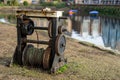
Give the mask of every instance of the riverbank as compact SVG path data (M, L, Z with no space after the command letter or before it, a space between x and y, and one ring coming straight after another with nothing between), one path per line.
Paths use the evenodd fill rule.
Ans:
M19 7L17 6L0 6L0 13L3 12L1 13L6 12L9 14L12 13L16 12L14 11Z
M120 13L119 15L120 11L120 7L119 9L120 6L119 5L113 6L115 5L111 6L113 5L101 5L103 6L99 5L86 5L88 6L84 5L78 5L73 7L75 8L73 9L77 9L84 14L89 15L90 10L91 11L95 11L94 10L99 12L99 15L104 17L107 16L105 17L110 17L119 18L120 20Z
M44 71L40 69L32 69L22 68L18 66L14 66L8 67L5 66L7 62L9 62L12 58L16 45L16 29L15 25L11 25L5 24L0 23L0 79L3 80L10 80L14 79L23 80L28 80L32 79L37 80L58 80L94 80L92 79L97 80L103 79L106 80L108 79L113 80L119 80L120 78L120 56L118 55L110 54L109 52L103 51L100 50L93 47L82 45L84 44L81 44L76 40L69 38L67 38L67 46L65 52L65 57L67 57L68 61L67 67L68 66L67 70L61 74L53 75L48 74L47 71ZM47 40L47 33L42 31L39 32L41 40ZM36 39L36 35L34 33L32 37L32 39Z
M3 11L11 10L14 11L17 9L36 9L40 10L46 7L42 6L0 6L0 10ZM65 10L63 11L70 9L69 7L59 8L54 7L56 6L51 6L49 7L53 10Z
M49 6L49 8L51 8L53 10L61 10L65 12L66 13L68 13L70 9L77 9L78 11L78 16L79 14L84 15L89 15L89 12L93 10L99 11L99 15L103 17L107 17L120 19L120 13L119 15L120 11L120 8L119 7L109 6L96 6L96 7L93 5L89 6L80 5L76 6L67 6L58 8L54 6ZM9 13L7 12L11 13L15 13L15 10L20 9L35 9L40 10L46 7L44 6L39 6L41 5L36 6L32 5L33 6L4 6L0 7L1 12L3 12L7 13L5 12ZM114 15L115 14L117 15Z
M0 11L2 11L0 13L15 14L17 9L33 9L40 10L46 7L40 6L26 6L28 7L22 6L2 6L4 7L0 7ZM52 11L53 10L64 11L65 16L67 13L67 16L70 9L69 7L61 8L57 8L53 6L50 7Z

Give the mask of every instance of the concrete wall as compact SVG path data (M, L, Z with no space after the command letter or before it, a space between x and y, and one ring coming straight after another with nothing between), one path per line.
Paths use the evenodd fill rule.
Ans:
M83 0L75 0L75 4L83 4Z

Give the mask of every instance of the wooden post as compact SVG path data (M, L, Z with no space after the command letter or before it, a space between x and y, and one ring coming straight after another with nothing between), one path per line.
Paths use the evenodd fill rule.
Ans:
M92 29L93 19L90 19L89 31L89 35L93 36L92 35Z
M102 32L101 29L102 31L101 19L100 17L99 19L99 24L98 29L99 35L100 37L102 33L100 32Z

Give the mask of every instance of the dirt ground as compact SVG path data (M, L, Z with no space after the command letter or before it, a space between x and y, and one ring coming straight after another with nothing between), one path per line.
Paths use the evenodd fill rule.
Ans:
M120 80L120 56L118 55L109 54L109 53L90 47L82 45L83 44L78 43L78 41L68 38L67 39L67 46L65 52L65 56L68 60L68 67L66 71L60 74L48 74L48 72L40 69L29 69L24 67L16 66L17 65L9 67L5 66L12 58L12 56L15 50L16 44L16 29L15 25L11 25L5 24L0 23L0 80L102 80ZM44 40L49 38L45 37L48 34L44 32L40 32L40 39ZM36 39L35 33L32 37L34 39Z

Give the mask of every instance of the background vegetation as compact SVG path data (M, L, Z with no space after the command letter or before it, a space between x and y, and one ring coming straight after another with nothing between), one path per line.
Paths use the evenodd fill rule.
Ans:
M93 11L94 10L99 11L100 15L103 16L107 16L116 17L120 17L120 8L119 7L109 6L82 6L81 5L80 10L82 10L82 13L87 14L85 13L89 13L89 11ZM77 6L73 8L79 8Z
M52 2L44 2L42 1L36 5L33 4L31 5L26 1L23 2L23 4L19 4L17 0L8 0L6 4L1 1L3 0L0 0L0 6L16 6L20 7L18 6L23 7L25 6L26 9L26 6L31 7L54 7L58 9L67 7L68 8L72 9L76 9L81 10L79 11L83 14L87 14L85 13L89 14L89 11L95 10L99 11L100 15L103 16L109 16L116 17L120 17L120 8L119 7L109 6L91 6L93 5L89 6L81 6L69 5L68 7L67 3L68 2L63 2L60 0L55 0Z
M26 1L24 1L23 4L24 6L28 6L30 4Z
M61 0L56 0L52 2L41 2L38 4L37 5L37 6L50 7L62 8L66 7L66 3L64 2L59 1ZM19 4L17 0L8 0L6 4L1 1L3 0L0 0L0 6L29 6L29 3L26 1L23 2L23 4ZM33 5L32 4L32 6L33 6Z
M66 3L64 2L55 1L53 2L43 2L39 5L41 6L48 7L50 7L63 8L67 7L66 6Z

